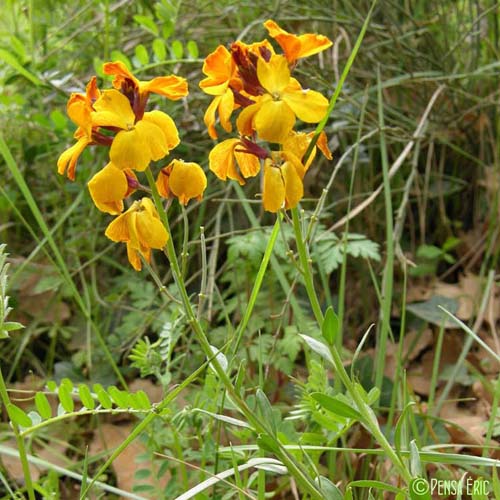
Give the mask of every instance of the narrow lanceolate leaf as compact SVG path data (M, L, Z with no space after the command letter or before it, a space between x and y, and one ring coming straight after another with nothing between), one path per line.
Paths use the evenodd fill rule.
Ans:
M326 345L319 341L313 338L306 335L301 334L301 336L310 348L316 353L333 365L334 364L332 356L329 349Z
M334 345L335 341L339 331L339 320L332 307L329 307L326 311L322 327L322 333L323 337L329 345Z
M321 406L323 408L333 413L338 416L354 419L360 421L362 420L362 416L358 411L342 401L336 398L323 393L315 392L310 394Z
M74 402L72 398L71 392L66 384L61 384L58 391L59 400L62 407L68 414L74 411Z
M95 402L92 396L89 387L84 384L80 384L78 387L78 391L80 399L82 403L87 409L92 410L95 408Z
M41 392L37 392L35 396L35 404L38 411L40 415L43 419L47 419L51 418L52 414L51 407L45 394Z
M319 476L315 478L315 482L317 483L321 490L323 494L323 498L326 500L343 500L344 496L339 488L327 478L323 476Z
M265 393L259 388L256 392L256 398L261 415L266 425L272 432L275 436L277 431L274 419L272 407Z
M28 415L20 408L12 404L7 404L7 410L10 420L14 423L20 426L27 428L31 427L32 422Z

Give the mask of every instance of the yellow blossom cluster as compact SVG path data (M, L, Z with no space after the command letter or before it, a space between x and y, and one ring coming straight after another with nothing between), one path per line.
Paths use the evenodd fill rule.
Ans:
M99 90L95 76L89 81L85 93L72 93L67 104L67 114L78 127L74 135L76 143L61 154L57 163L59 175L67 174L69 179L74 180L78 158L87 146L98 145L109 147L109 162L87 182L91 197L98 209L116 217L107 227L105 235L113 241L126 243L128 259L136 271L141 269L141 256L149 262L152 249L161 249L166 245L169 236L151 199L147 197L135 201L125 210L124 200L138 190L148 191L140 183L136 174L148 168L151 162L163 160L180 142L177 128L171 117L160 110L145 111L149 94L155 93L176 101L189 93L186 79L173 75L155 78L149 81L139 81L122 62L110 62L103 65L104 74L113 76L111 89ZM180 203L185 204L193 197L200 200L208 182L201 167L195 163L174 159L170 164L160 170L156 183L158 191L162 197L177 197Z
M235 110L239 111L235 124L240 137L227 139L216 145L209 154L209 169L222 180L233 179L244 185L246 178L253 177L259 173L263 162L262 198L264 209L271 212L295 207L303 197L303 178L316 152L316 146L306 160L304 156L315 134L294 131L297 118L305 123L316 124L326 115L329 101L319 92L303 88L291 74L299 59L321 52L333 44L327 37L315 34L294 35L279 27L276 22L269 20L263 23L269 34L279 45L283 53L277 54L268 39L250 45L239 41L232 43L229 50L222 45L206 57L202 70L206 76L200 83L201 90L214 97L205 114L204 120L211 138L217 140L216 119L226 132L232 132L231 116ZM318 138L316 145L327 158L331 159L326 137L323 132ZM262 141L273 144L273 150L268 149Z

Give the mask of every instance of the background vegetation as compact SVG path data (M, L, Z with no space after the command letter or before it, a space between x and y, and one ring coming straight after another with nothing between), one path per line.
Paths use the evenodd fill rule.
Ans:
M498 317L500 313L500 289L498 284L500 144L500 5L492 0L379 0L360 50L325 130L335 158L331 163L318 156L306 179L303 221L308 224L319 197L324 197L309 244L316 288L324 311L332 305L339 317L343 361L367 392L378 384L383 393L374 406L383 431L406 459L413 446L420 451L421 469L431 477L458 478L466 472L495 482L490 459L500 459L498 402L500 397ZM26 325L0 344L0 363L11 401L27 413L35 408L34 394L52 379L59 396L49 398L53 416L65 397L80 383L120 387L125 380L130 394L142 388L157 403L206 362L177 301L167 259L157 251L152 266L165 288L129 267L124 250L103 237L106 220L92 205L84 180L103 165L102 151L92 149L82 155L74 184L56 174L57 156L71 143L74 128L64 112L69 92L81 91L94 73L103 81L102 61L126 60L139 78L174 73L188 78L191 95L181 102L156 101L177 122L182 142L173 155L206 166L211 145L202 120L209 98L198 90L203 58L217 46L238 39L249 42L266 37L262 22L271 18L293 33L318 32L335 42L327 52L299 64L300 81L331 97L370 7L370 2L342 0L299 2L126 1L46 2L3 0L0 28L0 144L3 181L0 185L0 240L8 245L11 319ZM235 382L252 409L258 388L268 396L270 417L283 444L306 446L293 452L311 473L327 477L345 493L350 483L354 498L382 497L375 480L384 481L386 494L403 484L383 457L378 457L372 435L351 416L328 412L310 393L338 394L340 384L327 362L309 349L300 334L321 338L293 257L296 250L291 225L286 218L238 353L231 360ZM203 369L145 428L140 437L98 480L119 490L94 488L92 495L113 498L127 491L144 498L174 498L216 473L269 453L251 430L214 415L238 416L214 372ZM245 188L221 183L208 170L209 185L202 203L188 205L189 231L185 247L185 216L176 203L169 210L175 248L188 248L183 260L193 303L197 302L203 259L207 258L208 288L201 319L213 346L224 347L245 312L274 220L249 193L258 191L258 178ZM112 449L121 444L144 414L114 400L119 411L60 419L29 434L26 453L39 458L31 473L40 497L76 498L82 479L67 472L94 477ZM277 498L303 497L288 476L249 468L223 481L199 494L199 498L243 498L244 490L261 499L265 489ZM20 462L7 451L18 448L5 411L0 443L2 495L26 494ZM442 305L477 333L474 338L436 307ZM390 171L390 192L384 188L383 167ZM386 344L380 342L384 323L391 333ZM324 497L337 498L332 486ZM105 356L104 342L114 362ZM360 344L371 324L376 325Z

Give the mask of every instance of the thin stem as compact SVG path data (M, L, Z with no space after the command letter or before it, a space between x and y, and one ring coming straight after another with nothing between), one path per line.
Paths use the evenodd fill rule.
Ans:
M210 344L204 331L195 315L183 280L171 236L167 242L165 251L170 262L172 273L182 300L187 319L206 357L211 360L210 364L225 387L228 395L257 433L266 435L276 447L276 453L300 486L315 499L321 500L323 498L317 486L307 473L285 449L282 444L267 427L267 423L263 423L259 417L250 409L235 389L228 375L214 355ZM145 172L151 189L155 205L159 213L159 217L170 235L168 219L155 184L151 171L148 167Z
M18 425L12 420L11 424L18 448L19 456L21 462L26 488L28 492L29 500L35 500L35 494L30 470L23 438L20 433ZM7 408L10 402L6 386L1 369L0 370L0 397L5 408Z
M371 407L367 404L351 380L343 365L342 359L337 348L333 345L329 345L333 365L338 376L355 403L359 412L362 417L362 422L374 438L385 451L387 455L407 483L411 481L411 475L382 432ZM292 213L293 225L297 247L305 285L309 300L312 306L318 324L321 328L324 319L314 287L310 262L300 226L300 222L297 208L293 208Z

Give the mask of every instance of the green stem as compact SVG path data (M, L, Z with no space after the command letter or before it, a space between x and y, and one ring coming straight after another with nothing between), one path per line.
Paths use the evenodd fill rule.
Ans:
M382 283L382 295L381 326L377 344L377 357L375 375L375 386L382 390L386 352L387 341L390 331L390 322L392 303L393 277L394 265L393 215L388 160L384 129L384 117L383 110L382 89L380 75L380 67L377 71L378 91L378 108L380 135L381 160L383 175L383 185L385 205L386 249L386 260Z
M173 276L181 298L188 321L205 355L209 359L212 367L225 387L229 396L257 433L265 435L272 440L277 450L277 455L297 482L300 487L314 499L321 500L323 497L317 486L307 473L286 450L282 444L259 418L247 405L235 389L228 375L221 366L214 354L206 335L195 315L183 281L171 236L167 242L165 250L171 266ZM159 214L160 219L170 235L168 218L157 190L152 172L148 167L145 172L151 189L154 202Z
M311 263L304 240L303 239L300 221L297 208L293 208L291 211L294 231L299 258L302 268L301 270L305 285L314 315L319 325L322 325L324 317L321 308L315 289L313 280Z
M276 240L280 230L280 221L283 214L279 214L277 218L263 256L248 303L244 316L237 329L235 341L233 345L233 356L236 354L241 342L245 330L251 317L263 281L272 253Z
M351 380L343 365L342 359L337 348L333 345L329 345L333 365L337 375L356 404L358 410L362 417L362 422L385 452L387 456L392 462L406 482L409 483L412 479L411 475L382 432L379 426L373 411L365 401ZM321 328L324 319L315 290L311 270L311 265L303 238L297 208L293 208L292 212L293 226L305 285L309 300L312 306L318 324Z
M33 488L33 484L25 447L24 440L19 431L19 427L15 422L11 421L13 432L17 443L19 455L22 467L25 483L29 498L29 500L35 500L35 493ZM0 396L5 408L7 408L10 402L6 386L1 369L0 370Z

